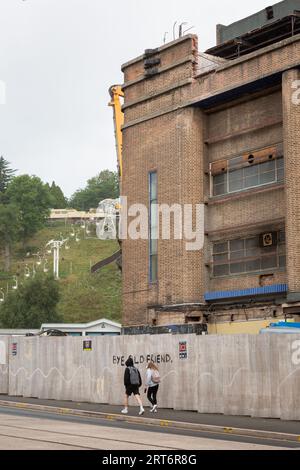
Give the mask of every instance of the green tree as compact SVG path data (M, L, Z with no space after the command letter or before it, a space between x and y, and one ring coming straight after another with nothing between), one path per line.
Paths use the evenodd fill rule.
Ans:
M67 207L67 200L63 192L59 186L55 184L53 180L51 187L48 185L50 193L52 200L52 208L57 209L63 209Z
M52 278L37 277L37 278L27 281L15 292L10 293L6 298L4 302L0 307L0 324L2 328L40 328L41 324L45 322L57 322L62 321L62 317L57 313L57 305L59 301L59 287L57 282Z
M7 189L16 171L10 168L10 163L1 156L0 159L0 250L2 252L5 262L5 270L9 272L11 264L11 253L14 242L17 240L20 232L20 224L18 208L12 204L10 204L7 195Z
M88 180L86 187L84 189L76 191L69 201L69 206L78 210L88 210L91 208L97 208L100 201L109 198L114 199L119 197L119 193L118 176L117 172L113 172L109 170L104 170L98 175Z
M12 179L16 170L11 169L10 167L10 163L1 156L0 159L0 194L3 195L7 189L8 185Z
M5 262L5 271L10 271L11 263L11 259L12 249L14 244L18 239L20 235L21 228L20 213L18 207L14 205L10 204L0 204L0 244Z
M49 191L44 183L37 176L21 175L13 178L6 191L6 196L11 204L12 204L18 208L20 213L20 225L21 223L20 237L23 242L23 244L39 230L43 228L48 217L49 217L51 204L51 197Z

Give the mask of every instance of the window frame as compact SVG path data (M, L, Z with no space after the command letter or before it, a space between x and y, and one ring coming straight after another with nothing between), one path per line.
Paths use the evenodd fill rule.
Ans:
M212 243L211 258L211 276L214 278L226 278L224 277L261 273L271 271L286 270L286 246L284 230L277 230L278 236L278 242L274 247L266 248L260 247L256 241L256 246L251 247L247 246L247 240L251 240L258 239L259 234L238 238L216 241ZM234 242L243 242L243 249L232 250L230 245ZM276 266L271 266L263 267L263 263L265 263L273 257L276 257ZM247 264L252 262L259 262L260 268L250 269L252 270L247 269ZM246 269L233 272L231 267L242 263ZM216 274L216 270L223 265L226 274ZM253 253L256 248L257 253L247 257L247 251L252 250ZM245 255L235 258L232 254L242 252ZM221 257L228 259L218 262L214 262L217 257L221 258ZM216 249L217 246L222 246L223 244L224 248L223 251ZM227 248L224 247L227 243Z
M228 166L227 170L216 175L211 175L211 197L223 197L228 195L246 191L251 189L258 188L278 183L284 183L284 156L279 156L281 157L271 159L263 162L236 169L230 169ZM240 178L236 178L237 182L241 182L241 187L237 189L230 189L230 185L235 181L233 177L230 183L230 176L238 173L236 172L241 172ZM261 183L261 177L274 172L275 178L271 181ZM247 179L256 177L258 180L258 184L246 186ZM267 163L274 163L274 168L267 171L262 171L264 167ZM246 171L251 168L257 168L257 175L247 175ZM216 188L224 186L225 192L216 193ZM224 179L220 183L215 183L215 178ZM279 176L281 172L283 173L282 178Z

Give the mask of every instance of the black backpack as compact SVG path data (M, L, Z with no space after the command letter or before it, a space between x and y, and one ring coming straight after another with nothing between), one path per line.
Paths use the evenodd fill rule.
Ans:
M130 377L130 381L131 385L140 385L140 381L138 369L135 367L129 367Z

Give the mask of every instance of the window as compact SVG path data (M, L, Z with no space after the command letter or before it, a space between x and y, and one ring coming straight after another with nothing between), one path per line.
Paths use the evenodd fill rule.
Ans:
M150 210L149 237L149 279L151 283L157 282L158 276L158 224L157 201L157 172L150 172L149 175L149 188Z
M249 165L238 169L230 169L230 163L228 166L227 170L222 173L213 176L213 197L244 190L277 182L279 183L284 181L284 164L283 157L279 158L270 160L262 163Z
M285 235L284 231L279 231L277 245L268 247L260 247L259 235L247 238L218 242L213 244L212 267L213 276L217 277L233 275L244 273L258 272L267 270L284 269L286 265L285 242Z
M270 6L265 9L266 10L266 14L267 20L270 20L274 18L274 11L272 6Z

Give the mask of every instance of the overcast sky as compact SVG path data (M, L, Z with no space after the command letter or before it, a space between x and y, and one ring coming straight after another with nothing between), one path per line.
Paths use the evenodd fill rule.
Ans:
M272 4L269 0L254 0L247 2L232 0L212 0L205 2L198 0L24 0L0 0L0 80L6 84L6 105L0 104L0 152L20 174L26 173L38 175L46 182L57 181L68 197L77 189L84 186L87 179L95 175L102 169L116 169L116 160L112 111L107 105L109 100L108 89L111 84L122 83L121 64L143 53L144 49L157 47L163 43L164 32L168 32L168 40L172 39L173 22L186 22L199 37L199 48L203 51L215 44L215 27L217 23L228 24Z

